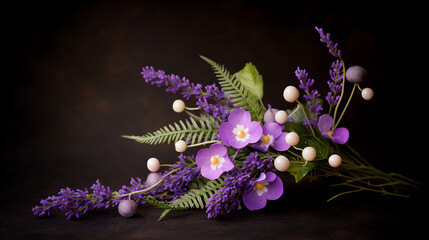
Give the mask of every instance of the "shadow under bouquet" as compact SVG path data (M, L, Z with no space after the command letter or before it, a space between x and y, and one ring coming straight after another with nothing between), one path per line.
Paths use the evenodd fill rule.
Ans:
M240 72L232 74L223 66L205 57L201 56L213 69L218 80L218 84L203 86L173 74L169 75L152 67L143 67L141 74L145 82L164 88L167 92L180 93L185 100L196 99L195 107L187 107L181 99L173 103L174 112L187 112L188 118L165 126L156 131L140 136L127 135L122 137L148 144L174 143L175 149L180 154L175 164L161 164L157 158L150 158L146 165L151 172L145 180L132 178L130 184L115 192L98 181L88 189L81 190L61 189L57 196L52 196L42 200L32 209L36 216L50 216L55 209L63 211L68 219L77 218L93 209L105 209L116 206L123 217L134 216L139 204L149 204L164 209L159 221L171 211L195 208L205 209L209 219L226 214L235 209L241 209L243 204L249 210L263 209L269 200L277 200L283 195L284 186L279 174L291 174L298 183L307 175L319 178L335 178L336 186L343 186L346 190L331 197L328 201L346 194L367 191L407 198L403 191L420 188L418 182L396 173L387 173L375 168L347 143L350 134L347 128L341 127L340 123L355 92L360 91L363 99L370 100L374 94L373 89L360 87L367 76L366 70L359 66L346 67L337 44L332 42L329 34L316 27L322 43L326 45L334 60L329 71L330 79L327 83L330 91L323 95L313 87L315 80L310 78L306 70L298 67L295 73L299 86L286 86L282 95L287 102L297 104L293 109L280 110L263 104L263 80L255 66L248 62ZM184 155L185 150L192 147L199 147L197 155ZM353 84L351 92L347 97L345 84ZM165 171L159 171L160 167L166 167ZM305 101L299 100L301 95Z

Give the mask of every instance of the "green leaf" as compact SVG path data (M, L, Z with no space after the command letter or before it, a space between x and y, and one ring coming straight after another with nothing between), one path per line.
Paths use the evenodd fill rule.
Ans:
M305 164L304 164L301 162L297 162L291 161L288 169L287 172L294 176L297 183L303 179L309 171L311 171L316 165L316 163L314 162L308 162Z
M134 140L140 143L144 143L153 145L156 144L160 144L165 142L169 143L184 139L188 143L192 144L199 143L205 141L209 141L214 139L218 132L219 123L216 119L209 115L205 114L201 115L199 120L196 120L190 116L190 120L184 122L180 119L179 123L174 123L163 127L156 131L152 133L148 133L144 135L140 136L128 135L123 135L122 137Z
M259 73L255 66L251 63L246 63L245 67L241 70L239 72L235 73L235 77L240 81L243 86L247 88L247 90L259 99L262 99L263 95L263 81L262 77Z

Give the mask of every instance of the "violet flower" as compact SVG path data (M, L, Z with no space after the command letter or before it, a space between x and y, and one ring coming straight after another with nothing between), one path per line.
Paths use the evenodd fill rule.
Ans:
M212 144L209 149L203 149L199 150L196 156L196 163L201 169L201 175L211 180L217 179L223 172L229 171L234 168L234 165L228 156L227 152L227 148L221 144Z
M264 208L268 200L276 200L282 196L283 192L283 184L281 180L278 176L271 172L261 173L259 178L255 182L253 188L243 194L243 202L249 210L256 210Z
M321 116L320 116L319 120L318 127L323 137L328 138L335 142L336 143L340 144L344 144L348 141L349 137L349 133L348 129L341 127L343 128L338 128L332 129L333 123L333 119L329 114L325 114Z
M254 148L266 152L270 146L279 151L285 151L289 149L290 145L287 144L285 138L287 134L286 132L282 132L282 128L280 124L276 123L266 123L263 127L263 132L262 136L258 142L253 144L252 143L252 148Z
M259 121L251 121L251 117L250 113L242 109L238 109L231 112L228 118L228 121L221 124L219 128L219 135L222 142L227 146L232 146L237 149L240 149L246 146L248 144L257 142L261 138L263 130Z

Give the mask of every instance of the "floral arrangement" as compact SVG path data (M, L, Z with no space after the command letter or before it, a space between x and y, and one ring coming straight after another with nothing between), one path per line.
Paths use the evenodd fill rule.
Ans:
M263 79L254 65L248 62L240 72L232 74L221 65L205 57L201 56L214 70L220 87L215 84L204 86L190 82L187 78L172 74L168 76L163 70L156 70L152 67L143 67L141 74L145 82L164 88L167 92L180 93L185 100L194 99L196 107L187 107L183 100L176 100L173 104L174 112L187 112L188 118L161 128L157 131L140 136L122 136L142 143L151 144L174 143L175 149L180 154L175 164L161 164L157 158L150 158L147 162L147 167L151 172L143 182L140 178L132 178L129 186L125 185L118 191L114 191L97 181L88 189L81 190L61 189L57 196L52 196L40 201L40 205L33 207L34 214L40 216L50 216L53 211L57 209L65 212L67 219L77 218L91 210L118 206L118 211L122 216L129 217L134 215L139 205L148 204L164 209L159 221L171 211L195 208L205 209L209 219L226 214L235 209L241 209L243 204L248 210L256 210L264 208L269 200L277 200L283 195L284 186L279 174L291 174L298 183L307 175L320 178L334 178L338 182L333 185L346 187L346 191L336 194L331 200L343 195L363 191L369 191L392 196L407 197L401 190L418 189L418 182L396 173L386 173L375 168L347 144L350 134L346 127L338 127L356 90L361 91L362 99L369 100L375 95L371 88L360 88L367 76L366 70L359 66L346 67L337 44L332 42L329 33L325 34L323 29L316 27L321 42L325 44L334 60L329 71L330 80L327 81L330 91L323 96L314 86L315 80L311 78L306 70L298 67L295 73L301 92L295 86L287 86L283 93L285 101L295 104L293 109L281 110L263 104ZM184 155L185 150L194 147L200 148L196 155ZM345 84L354 84L347 100L345 91ZM305 103L298 99L302 93ZM167 167L165 171L159 171L160 167Z

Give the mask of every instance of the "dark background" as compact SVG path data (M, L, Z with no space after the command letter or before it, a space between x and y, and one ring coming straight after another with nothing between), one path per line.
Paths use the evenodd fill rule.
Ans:
M210 66L199 58L200 54L225 65L232 73L241 69L247 61L255 64L265 80L264 101L278 108L293 108L281 96L286 85L299 85L293 73L297 66L307 69L319 88L326 91L330 65L334 59L319 38L314 26L322 27L337 42L347 65L361 65L368 70L368 80L362 87L371 87L375 92L375 98L367 103L357 94L341 124L351 131L349 143L377 167L385 171L396 171L425 183L426 140L417 140L425 134L424 84L425 56L422 5L375 5L370 2L338 3L324 1L319 3L303 2L298 3L263 1L186 1L67 1L63 2L18 2L3 6L2 33L4 58L2 78L3 134L1 178L1 239L56 239L115 238L126 239L187 237L228 238L363 239L420 236L422 211L427 210L422 193L413 194L409 200L362 193L351 195L326 204L326 199L338 192L323 183L286 183L286 192L280 200L270 202L265 209L255 212L244 210L213 220L207 220L204 211L189 211L173 214L160 223L156 222L161 210L148 207L141 208L134 219L121 218L114 209L89 214L78 220L66 221L61 212L50 218L37 218L30 210L43 198L57 193L60 188L68 186L73 189L88 187L97 179L114 190L129 182L130 178L147 176L146 160L154 155L163 163L174 163L177 155L172 145L142 145L120 137L124 134L140 135L186 117L171 111L171 104L178 96L145 83L140 76L140 68L147 65L186 77L195 83L210 84L216 80Z

